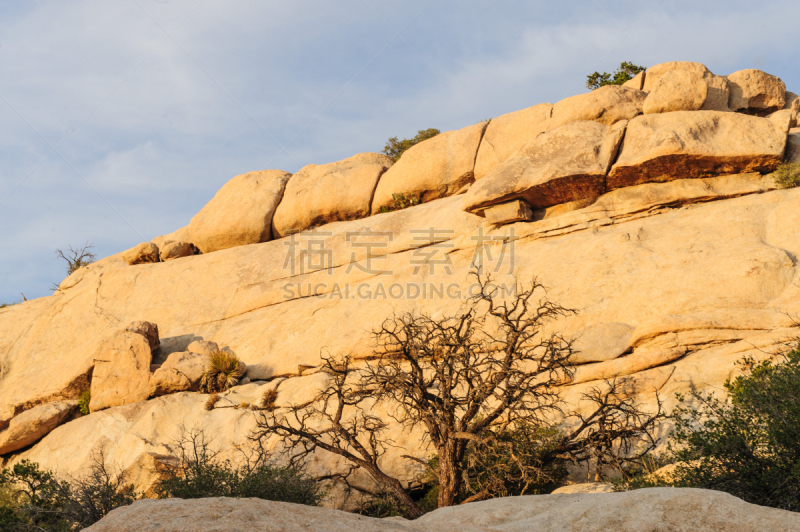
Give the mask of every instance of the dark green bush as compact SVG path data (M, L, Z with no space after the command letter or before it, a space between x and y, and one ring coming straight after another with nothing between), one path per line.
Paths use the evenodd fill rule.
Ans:
M267 463L263 458L236 468L228 461L217 460L218 453L212 451L201 432L189 432L180 443L182 457L180 466L173 470L169 477L159 482L156 488L159 498L171 497L189 499L213 497L256 498L267 500L309 505L318 505L323 497L316 482L295 469L277 467Z
M132 503L136 497L132 486L125 485L124 475L111 475L105 465L101 454L87 476L69 482L57 479L52 472L41 470L38 464L25 460L0 473L0 495L0 530L39 531L59 532L83 529L98 521L114 508Z
M727 492L750 503L800 512L800 389L800 345L776 363L768 361L757 363L748 358L741 362L745 370L744 374L725 384L729 397L723 401L710 394L693 393L686 397L679 397L681 404L673 413L675 429L671 436L666 460L677 464L670 479L657 479L644 475L623 485L620 489L633 489L663 485L712 489Z
M587 76L587 88L594 90L606 85L621 85L627 81L634 78L638 74L646 69L646 67L636 65L630 62L622 62L617 70L612 74L605 72L601 73L595 72Z
M773 175L776 184L781 188L794 188L800 186L800 163L784 163L779 165Z
M78 404L79 412L83 415L89 415L90 411L89 406L91 399L91 390L86 390L80 395Z
M419 130L416 136L410 139L405 139L399 140L398 137L393 137L389 138L382 152L386 155L392 158L395 162L399 160L403 153L413 146L423 141L431 138L441 133L440 130L433 128L423 130Z

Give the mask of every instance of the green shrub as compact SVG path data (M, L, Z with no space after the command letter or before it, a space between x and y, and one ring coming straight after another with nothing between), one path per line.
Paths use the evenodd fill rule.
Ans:
M392 201L391 205L379 207L379 213L391 212L403 209L420 204L420 200L419 196L407 196L404 194L392 194Z
M82 529L98 521L114 508L132 503L136 497L132 486L125 485L125 475L112 475L106 468L101 453L87 476L67 482L56 478L52 471L41 471L38 464L25 460L0 473L0 530L42 531L63 532Z
M91 390L86 390L80 395L78 405L79 410L82 415L89 415L90 411L89 406L91 399Z
M388 139L387 143L382 151L384 154L392 158L395 162L399 160L403 153L413 146L423 141L431 138L441 133L440 130L433 128L423 130L419 130L416 136L410 139L405 139L399 140L398 137L392 137Z
M775 182L779 187L784 189L797 187L800 186L800 163L784 163L779 165L773 175Z
M225 391L236 385L243 376L245 371L245 367L233 353L219 350L209 355L205 372L202 376L200 390L205 393L216 393Z
M621 488L628 489L665 485L711 489L727 492L750 503L800 512L800 393L800 345L777 363L767 361L756 364L751 358L742 361L746 373L725 384L729 395L725 402L709 394L694 392L688 397L679 397L681 403L672 416L676 426L669 443L668 460L677 464L670 481L643 476Z
M612 74L605 72L601 73L595 72L587 76L587 88L594 90L606 85L621 85L627 81L634 78L638 74L646 69L646 67L636 65L630 62L622 62L617 70Z
M173 497L187 499L215 497L254 498L315 506L319 504L323 496L314 480L307 477L298 469L277 467L267 463L263 458L237 468L228 461L217 460L218 453L210 451L209 446L201 432L192 432L181 443L181 465L171 471L171 475L156 486L156 491L160 498Z

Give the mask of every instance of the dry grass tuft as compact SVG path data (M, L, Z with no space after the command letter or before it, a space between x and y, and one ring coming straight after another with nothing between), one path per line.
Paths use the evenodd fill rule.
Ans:
M205 410L210 411L214 409L216 404L220 399L219 395L216 393L212 393L209 397L205 405Z
M209 393L222 392L229 389L237 384L243 376L246 368L233 353L225 351L217 351L209 355L206 368L201 381L201 391Z

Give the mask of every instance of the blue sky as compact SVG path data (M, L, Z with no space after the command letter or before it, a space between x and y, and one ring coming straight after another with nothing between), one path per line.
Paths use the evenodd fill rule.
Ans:
M90 241L101 258L182 226L235 174L270 168L295 172L304 164L332 162L363 151L380 151L389 136L407 137L424 128L455 129L515 110L585 92L585 75L596 70L612 71L623 59L644 65L677 60L699 61L721 76L743 68L759 68L784 79L789 90L800 91L800 4L796 1L577 1L573 2L404 0L275 1L217 0L43 0L0 4L0 302L50 295L50 284L63 280L64 266L53 250Z

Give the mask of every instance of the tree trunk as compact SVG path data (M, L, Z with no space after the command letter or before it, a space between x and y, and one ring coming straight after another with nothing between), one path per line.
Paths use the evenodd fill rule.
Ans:
M453 443L449 441L449 444L439 449L439 486L438 499L437 503L439 508L454 505L459 492L460 484L460 469Z
M400 482L394 478L384 474L378 470L370 471L375 478L392 492L392 493L406 509L413 520L423 515L422 512L418 506L405 490Z

